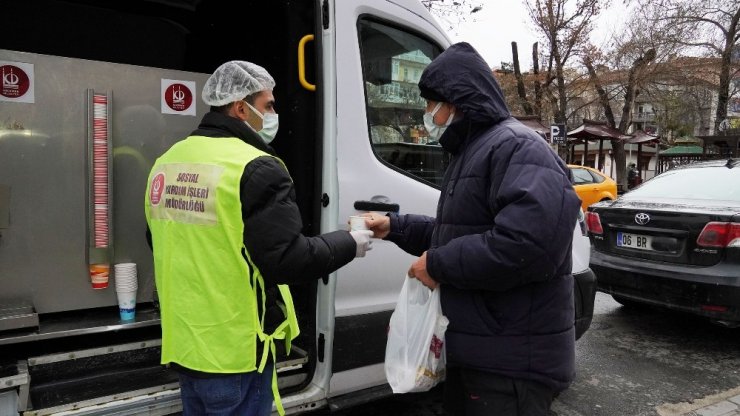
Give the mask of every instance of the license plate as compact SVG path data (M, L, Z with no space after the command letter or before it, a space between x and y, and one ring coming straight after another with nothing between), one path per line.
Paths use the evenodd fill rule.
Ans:
M617 246L644 250L652 250L651 244L652 242L652 237L650 236L637 234L618 232L617 235Z

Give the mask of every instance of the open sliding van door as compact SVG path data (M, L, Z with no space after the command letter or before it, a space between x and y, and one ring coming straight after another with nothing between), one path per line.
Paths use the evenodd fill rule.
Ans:
M336 107L325 114L336 126L325 126L328 143L336 143L326 148L337 153L325 153L325 162L335 162L338 203L332 202L336 223L323 225L346 229L348 217L367 211L413 213L434 215L439 194L439 188L448 159L440 145L428 141L422 124L426 101L419 96L417 83L424 68L449 45L449 40L419 1L394 1L342 0L331 2L329 29L324 31L324 81L328 89L336 85L336 91L325 91L326 97L336 96ZM388 322L409 266L416 259L389 242L376 240L365 258L357 259L336 273L335 298L335 325L330 359L332 375L329 390L330 397L383 385L386 381L383 366ZM335 56L328 56L332 42Z
M265 67L277 81L274 94L281 127L272 145L288 168L296 186L296 196L307 236L318 234L320 157L321 135L316 133L323 106L321 96L299 83L299 70L308 70L308 79L314 81L315 65L299 65L297 49L307 37L321 34L321 1L245 0L230 4L227 11L218 0L130 0L125 2L76 0L10 0L3 3L3 13L14 18L0 24L0 75L0 242L0 414L96 414L165 414L182 411L176 372L160 364L161 329L152 255L147 242L143 200L152 164L165 150L194 131L209 108L200 98L204 83L219 65L233 59L250 61ZM291 286L301 332L287 357L278 343L276 368L283 404L292 411L310 410L326 397L326 388L312 385L314 363L326 360L314 341L315 327L325 328L325 322L316 323L316 289L325 284L313 277ZM115 266L118 262L137 264L136 319L121 321L115 289ZM95 279L100 263L108 264L111 279L107 287ZM306 47L310 62L322 49ZM189 201L206 198L188 194Z

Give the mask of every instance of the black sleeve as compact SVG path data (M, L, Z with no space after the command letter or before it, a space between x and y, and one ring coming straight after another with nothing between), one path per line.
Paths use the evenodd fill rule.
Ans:
M152 236L150 228L149 227L147 223L146 236L146 240L150 250L153 250Z
M307 237L301 234L302 224L300 212L295 200L295 189L289 174L280 162L274 158L265 156L253 160L245 168L241 183L241 193L242 213L244 224L244 243L254 263L260 270L267 285L296 283L325 276L350 262L355 256L356 244L348 231L339 230L313 237Z

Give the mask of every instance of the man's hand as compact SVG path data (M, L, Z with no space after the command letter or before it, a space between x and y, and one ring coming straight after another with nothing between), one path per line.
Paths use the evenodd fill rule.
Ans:
M364 257L366 252L372 249L372 242L371 238L373 234L373 232L369 230L357 230L353 231L350 231L350 235L352 236L356 243L356 257Z
M408 275L409 277L418 279L425 286L432 290L436 289L440 285L427 273L426 260L426 250L419 259L412 264L408 271Z
M360 215L366 217L366 224L369 230L373 231L373 237L381 239L385 238L390 232L390 219L388 216L375 213L365 213Z

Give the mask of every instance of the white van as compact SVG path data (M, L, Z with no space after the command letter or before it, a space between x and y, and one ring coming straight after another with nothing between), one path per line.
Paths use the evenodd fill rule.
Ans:
M419 134L425 105L415 86L425 66L451 42L418 0L333 0L220 2L213 0L8 0L3 3L0 58L0 357L0 414L34 415L172 414L181 410L176 374L159 364L160 329L151 253L145 238L143 198L151 163L167 148L193 131L208 109L199 98L203 83L218 65L233 58L251 61L266 67L278 82L274 92L282 124L274 145L293 176L306 234L313 235L345 227L348 216L367 210L412 212L433 215L447 158L442 149ZM302 330L294 352L280 358L278 374L283 405L288 413L299 413L324 407L339 408L390 393L383 371L386 328L406 271L414 259L388 242L377 241L371 253L321 280L292 288ZM138 282L135 321L119 320L113 264L135 262ZM580 254L576 272L591 279L587 245L573 244Z

